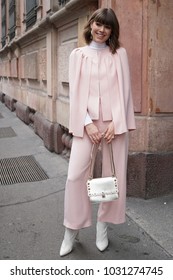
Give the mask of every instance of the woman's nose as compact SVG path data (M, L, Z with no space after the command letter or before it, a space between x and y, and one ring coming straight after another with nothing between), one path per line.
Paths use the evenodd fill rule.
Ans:
M104 29L104 25L101 25L100 27L100 31L102 31L103 33Z

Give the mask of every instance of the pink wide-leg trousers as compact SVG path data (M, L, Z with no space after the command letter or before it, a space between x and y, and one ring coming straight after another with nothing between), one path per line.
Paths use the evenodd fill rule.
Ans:
M73 229L80 229L86 227L91 226L92 222L92 209L87 193L87 188L86 183L88 178L89 172L90 156L92 148L92 143L85 131L83 138L73 137L73 140L69 165L68 174L65 191L64 210L64 226ZM128 132L120 135L116 135L112 143L114 160L117 178L118 178L119 190L119 196L118 200L111 202L105 202L99 204L97 220L104 222L107 222L115 224L119 224L125 222L126 193L126 173L127 167L128 145ZM102 176L111 176L111 170L109 152L108 146L105 141L103 141L102 150ZM94 122L102 133L105 131L109 123L99 120Z

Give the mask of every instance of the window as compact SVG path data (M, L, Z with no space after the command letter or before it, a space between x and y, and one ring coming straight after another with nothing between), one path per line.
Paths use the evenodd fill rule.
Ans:
M26 29L27 29L35 23L37 19L37 13L36 9L37 5L37 0L26 0Z
M66 3L70 1L71 0L59 0L58 3L59 1L59 6L64 6Z
M2 35L1 39L2 47L4 47L6 43L6 2L7 1L3 0L1 2L1 10L2 22L1 20L2 24Z
M9 39L12 40L15 36L16 20L16 15L15 4L15 0L10 0L9 7Z
M3 0L1 2L1 14L2 22L1 20L2 28L2 35L1 39L2 47L4 47L6 43L6 39L8 35L9 36L9 40L11 40L15 37L16 21L16 13L15 4L15 0L9 0L9 8L7 12L7 1ZM7 24L7 20L9 20L8 24ZM8 26L9 30L7 30L7 26ZM8 11L8 15L7 13Z

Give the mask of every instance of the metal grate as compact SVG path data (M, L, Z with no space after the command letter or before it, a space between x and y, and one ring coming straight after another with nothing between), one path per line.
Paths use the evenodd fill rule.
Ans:
M0 159L0 184L3 185L7 185L19 183L28 182L40 181L45 180L49 178L40 165L36 162L35 158L31 155L27 156L23 156L14 158Z
M17 136L14 130L10 127L2 127L4 128L0 128L0 138L4 138L13 137Z
M0 112L0 118L3 118L3 116Z

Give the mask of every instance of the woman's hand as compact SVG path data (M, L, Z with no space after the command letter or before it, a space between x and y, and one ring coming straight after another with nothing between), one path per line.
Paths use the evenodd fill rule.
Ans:
M115 136L114 125L113 120L108 126L104 134L104 138L108 144L113 140Z
M85 128L87 133L93 144L97 144L100 143L102 136L102 135L99 131L97 127L92 123L91 123L85 126Z

